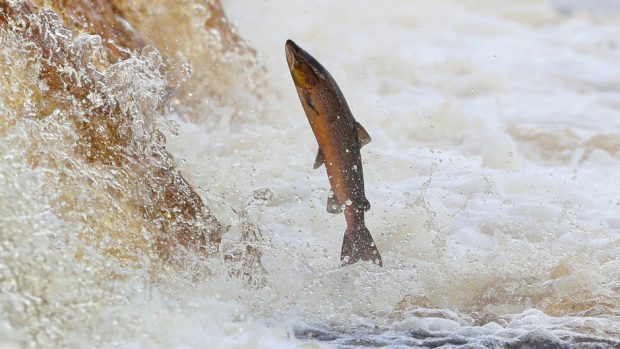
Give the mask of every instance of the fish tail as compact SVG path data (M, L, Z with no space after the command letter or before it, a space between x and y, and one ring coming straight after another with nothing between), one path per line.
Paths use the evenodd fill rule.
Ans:
M344 266L356 263L360 260L370 261L382 267L382 259L372 236L367 228L363 224L351 229L347 229L344 236L341 254L341 265Z

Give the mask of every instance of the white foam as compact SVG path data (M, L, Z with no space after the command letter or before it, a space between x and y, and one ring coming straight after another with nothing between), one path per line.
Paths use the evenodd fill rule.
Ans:
M522 6L498 6L494 1L425 1L359 2L354 0L302 2L278 0L252 2L228 0L225 7L242 35L250 40L269 72L258 119L239 122L218 114L219 123L195 124L179 121L179 137L168 136L168 149L177 159L180 168L221 221L233 225L222 246L235 246L240 217L230 209L240 207L257 187L267 187L274 197L250 217L266 237L260 243L268 286L258 290L244 288L219 258L207 262L213 274L194 284L181 279L162 288L149 285L149 270L134 270L127 282L100 283L96 276L115 267L93 251L86 263L73 263L79 239L69 239L64 250L54 249L56 239L78 235L79 227L63 224L39 190L42 173L28 172L27 156L20 152L26 142L2 140L0 172L2 221L17 220L20 224L1 232L31 253L35 249L42 257L32 267L33 282L0 295L0 310L12 308L11 318L0 318L0 339L18 342L24 338L58 338L62 333L70 345L132 348L145 347L184 348L188 347L255 348L320 347L293 339L294 324L314 324L343 331L343 337L362 336L378 328L387 333L420 330L454 336L515 340L524 336L555 343L566 332L618 339L618 256L620 252L618 153L611 154L617 134L593 149L581 135L604 134L620 129L618 85L620 78L620 27L615 13L563 15L554 9L560 2L575 7L574 2L533 0ZM329 188L324 168L311 170L317 147L286 67L283 45L289 37L316 56L338 81L357 119L374 140L362 150L367 196L372 205L366 221L383 257L384 269L367 262L340 269L339 253L345 226L343 216L327 214L325 207ZM530 139L510 130L510 125L527 126L529 130L548 132L546 137ZM31 292L51 295L52 305L21 309L21 304L38 304L39 298L28 298ZM41 331L34 334L13 333L9 323ZM3 263L23 267L30 258L23 254ZM42 309L43 316L14 310ZM574 139L566 135L565 128L576 133Z

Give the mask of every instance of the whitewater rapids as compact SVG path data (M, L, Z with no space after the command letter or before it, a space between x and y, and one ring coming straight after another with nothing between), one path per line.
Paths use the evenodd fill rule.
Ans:
M252 2L229 0L223 3L231 22L258 53L258 61L267 68L255 99L240 91L233 109L212 107L203 118L189 118L180 107L167 116L179 125L176 132L166 127L167 147L186 179L229 230L222 238L221 252L202 262L211 272L198 281L181 276L162 285L154 284L147 262L134 270L80 243L80 226L64 221L51 204L59 194L45 190L46 177L62 175L30 168L25 151L15 145L42 141L14 131L0 139L0 216L2 244L0 259L0 344L17 348L45 346L47 342L66 347L145 348L434 347L445 345L495 348L546 345L559 348L590 342L602 348L620 346L620 68L620 8L614 1L522 1L517 5L480 0L431 2L402 0L387 2L273 0ZM373 139L362 151L367 196L372 206L365 220L383 256L384 269L366 262L340 269L339 253L345 226L343 217L325 212L328 185L324 169L312 170L317 147L290 78L284 54L284 42L290 38L316 57L337 80L355 116ZM225 262L226 253L235 249L246 221L260 231L254 245L260 249L262 267L251 270L258 281L249 286ZM123 277L102 279L100 271L117 268ZM53 141L62 153L62 139Z

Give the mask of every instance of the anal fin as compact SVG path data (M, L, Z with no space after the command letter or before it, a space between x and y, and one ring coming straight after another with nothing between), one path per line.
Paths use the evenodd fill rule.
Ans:
M342 212L342 205L338 200L336 196L333 192L331 192L331 196L328 196L327 201L327 212L334 214L338 214Z

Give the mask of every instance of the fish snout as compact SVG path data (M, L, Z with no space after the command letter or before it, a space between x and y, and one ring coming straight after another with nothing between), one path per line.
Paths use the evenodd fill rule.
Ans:
M287 61L289 68L291 71L294 69L295 63L295 57L298 51L298 46L291 40L287 40L285 46L285 52Z
M305 51L291 40L286 40L285 49L286 57L290 72L297 87L302 89L309 90L315 87L319 83L321 76L317 75L316 70L320 68L320 64Z

